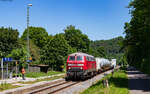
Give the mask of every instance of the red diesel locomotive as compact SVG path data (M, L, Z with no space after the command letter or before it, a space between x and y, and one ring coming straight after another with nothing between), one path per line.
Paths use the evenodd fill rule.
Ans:
M67 66L66 80L73 79L84 79L88 77L92 77L92 76L96 75L96 62L94 56L86 54L87 53L76 52L78 53L74 53L69 55L67 61L67 63L66 68Z

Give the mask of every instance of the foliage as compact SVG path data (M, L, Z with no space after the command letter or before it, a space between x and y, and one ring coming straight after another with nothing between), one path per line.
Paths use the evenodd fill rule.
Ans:
M26 60L27 56L27 51L25 47L20 48L14 49L13 49L9 55L6 57L11 57L15 60L24 60L22 59Z
M90 49L91 47L90 51L92 51L90 53L94 55L94 56L108 58L109 59L116 58L117 59L117 63L121 63L121 60L120 60L122 57L124 52L125 51L121 50L121 42L123 41L123 37L120 36L109 40L101 40L91 41L91 45Z
M29 37L34 43L34 44L40 48L43 48L44 46L47 42L48 34L44 28L40 27L29 27ZM27 30L26 28L21 38L23 40L27 40Z
M14 49L13 49L9 55L6 57L10 57L14 59L12 60L15 60L20 61L18 62L20 67L26 67L27 65L26 61L27 59L27 51L25 47L20 48ZM12 62L11 64L13 64Z
M91 48L90 46L90 49L88 53L96 57L98 57L107 58L107 54L105 48L103 47L98 47L96 50Z
M30 54L32 58L32 62L29 64L40 64L40 60L41 56L40 57L41 53L40 52L42 51L44 46L46 45L49 40L48 37L49 37L48 34L44 28L40 27L29 27L29 31L30 45L29 43ZM22 39L25 43L25 45L27 45L27 41L26 43L27 39L27 30L26 28L21 38L21 41Z
M40 64L40 56L41 58L40 54L41 56L40 51L43 49L41 49L35 45L33 41L31 39L30 42L30 54L32 58L32 62L29 63L32 64Z
M77 51L86 52L90 51L89 50L90 40L89 40L87 35L83 34L82 33L80 30L75 28L76 27L71 25L69 26L64 30L65 34L64 33L65 38L68 42L69 45L73 48L77 49Z
M19 46L18 43L19 36L18 38L19 34L19 33L17 29L7 28L1 27L0 30L0 37L1 35L0 42L0 57L4 57L8 55L11 51Z
M125 23L125 32L124 32L126 35L123 44L123 46L125 50L126 58L129 64L138 68L139 69L144 70L142 71L149 70L150 68L149 64L150 56L150 50L149 46L150 46L150 28L150 15L149 17L150 12L150 8L149 3L150 5L150 0L134 0L129 4L130 12L132 17L130 22L129 23Z
M111 74L99 81L95 84L93 85L89 88L80 94L130 94L128 88L128 79L126 74L125 71L121 70L119 71L114 73L112 78L112 74ZM108 88L103 86L103 84L102 80L105 80L103 79L108 79L109 85L109 87Z
M63 69L61 66L63 66L66 60L66 56L68 56L68 54L72 52L71 48L65 39L63 35L59 34L56 34L46 45L43 49L41 58L41 62L45 63L43 64L48 64L50 68L54 69L55 70L59 70L59 71Z
M100 40L92 41L91 43L91 47L95 49L99 48L100 47L104 47L105 48L107 53L113 55L119 53L123 53L123 51L120 51L121 46L120 48L120 42L124 41L123 40L123 37L119 36L121 37L114 38L109 40Z

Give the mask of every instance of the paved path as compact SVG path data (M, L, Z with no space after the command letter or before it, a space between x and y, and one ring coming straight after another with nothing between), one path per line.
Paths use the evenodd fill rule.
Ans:
M131 94L150 94L150 76L142 73L142 72L139 71L133 68L128 68L128 72L127 70L128 76L128 80L129 78L128 85L129 89Z

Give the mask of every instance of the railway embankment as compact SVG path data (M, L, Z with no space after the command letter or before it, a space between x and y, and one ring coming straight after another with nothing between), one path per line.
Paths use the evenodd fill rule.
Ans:
M91 86L80 94L130 94L128 88L128 80L127 75L125 70L117 70L119 71L115 71L113 75L111 74L107 75L107 76L100 80L95 84ZM103 85L103 80L106 79L107 79L109 84L109 86L107 87Z

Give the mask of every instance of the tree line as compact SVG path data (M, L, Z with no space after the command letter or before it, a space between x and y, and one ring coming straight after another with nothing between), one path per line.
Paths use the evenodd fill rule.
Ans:
M124 56L124 51L125 50L121 49L122 43L124 39L122 36L118 36L118 37L107 40L99 40L91 41L91 46L95 52L94 52L94 56L96 56L100 57L98 56L103 57L109 59L114 59L112 58L117 59L117 63L121 65L121 64L128 63L123 61L125 60ZM100 53L102 54L99 54Z
M125 53L126 59L130 65L134 66L139 69L145 72L146 72L150 73L150 63L149 65L150 59L150 26L150 0L132 0L129 5L128 7L130 10L131 18L130 22L125 23L125 32L124 32L126 35L124 40L123 43L122 47L125 49Z
M61 71L63 66L65 65L66 61L68 55L74 52L82 52L90 54L96 56L96 57L113 58L114 55L120 53L118 49L119 49L118 42L122 40L122 37L120 37L113 39L109 41L107 40L97 41L93 41L89 39L87 35L83 34L81 30L80 29L76 29L75 26L69 25L71 26L67 26L63 33L60 33L53 36L48 34L48 32L42 27L29 27L29 33L30 43L29 47L30 51L30 55L32 58L32 62L31 62L28 64L35 65L41 64L48 65L53 70ZM20 66L24 66L27 64L26 61L28 59L27 56L28 52L27 51L27 29L25 29L21 37L19 37L19 33L17 29L7 28L1 27L0 30L0 36L1 34L0 43L0 58L5 57L11 57L15 60L20 60L19 64ZM117 44L116 46L114 45Z

